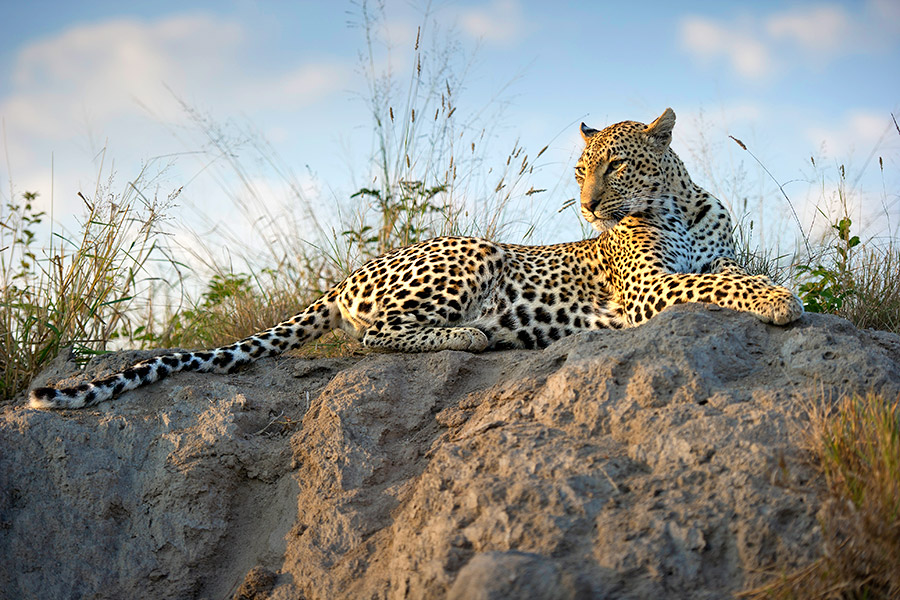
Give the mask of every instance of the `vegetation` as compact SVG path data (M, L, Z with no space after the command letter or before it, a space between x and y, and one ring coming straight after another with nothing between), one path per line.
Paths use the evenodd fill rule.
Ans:
M752 245L753 221L744 227L745 219L739 220L735 233L738 260L749 273L765 275L777 283L795 287L807 312L834 314L848 319L858 327L877 329L900 333L900 255L900 241L895 232L886 239L871 239L863 241L855 230L849 209L852 193L847 184L845 167L841 165L838 169L837 203L830 210L824 198L817 210L829 225L817 244L811 244L788 195L767 169L760 163L762 169L776 183L796 222L803 244L794 252L789 264L784 263L786 256L777 256L768 249ZM759 162L742 141L732 137L737 144ZM885 220L890 222L890 215L885 207ZM883 172L883 160L879 157L879 164Z
M536 223L524 225L507 213L514 199L518 218L522 201L542 192L528 183L544 147L532 157L516 143L498 168L479 151L490 137L488 126L476 118L484 109L466 112L457 105L457 90L464 87L453 66L467 63L451 50L423 52L424 31L420 29L413 49L414 67L402 86L392 72L378 72L373 29L380 16L368 14L363 3L367 48L365 61L374 136L368 183L349 197L350 207L341 211L338 225L322 225L312 212L302 220L318 224L315 241L300 238L297 215L271 214L271 200L248 183L254 178L238 160L235 145L216 123L185 105L186 112L206 137L213 155L224 157L233 178L244 183L243 193L230 198L247 214L264 215L256 221L264 248L251 247L236 237L228 247L243 260L224 262L209 250L192 268L174 260L165 243L164 214L178 195L178 190L163 200L147 198L158 182L143 171L119 193L112 193L112 177L90 199L83 197L86 210L78 237L54 232L49 248L38 248L35 229L47 216L32 209L36 193L25 193L0 211L0 277L3 283L0 328L1 401L13 398L60 350L71 345L80 361L111 346L168 347L211 347L246 336L297 312L361 263L389 249L439 235L468 234L507 239L514 224L529 238ZM797 288L807 311L837 313L859 326L900 332L900 247L895 239L862 241L847 210L850 195L841 166L839 213L819 209L831 225L820 243L811 245L801 229L804 245L790 257L752 245L754 222L740 217L735 233L739 260L748 271ZM296 196L293 203L311 210L299 191L300 186L262 143L259 158L275 166ZM205 273L207 284L197 294L186 294L180 284L185 273ZM323 345L343 349L347 340L334 338ZM789 197L780 189L800 226Z
M833 404L827 400L810 410L809 448L824 477L828 494L821 512L824 549L822 558L801 570L780 577L770 584L746 593L746 597L757 599L805 599L818 598L887 600L900 597L900 572L897 568L897 558L900 554L900 398L889 399L875 394L845 397Z
M124 332L131 337L140 330L134 319L134 309L139 305L152 317L151 288L145 271L150 261L166 259L164 249L157 244L162 211L176 197L177 191L162 202L155 198L150 201L139 189L143 173L115 198L101 187L94 200L82 196L86 209L79 239L55 233L46 258L39 257L34 230L47 215L32 208L37 193L24 193L20 202L7 205L0 213L0 348L0 401L10 399L27 385L36 374L66 346L73 346L81 359L105 350L109 341Z
M900 263L900 242L893 235L886 240L862 241L854 227L848 209L850 191L847 184L845 168L841 164L837 189L839 214L835 217L820 209L820 214L831 224L819 247L818 253L797 265L797 279L799 283L799 293L808 311L830 313L845 317L859 327L885 330L900 333ZM885 208L885 220L889 222L890 216ZM883 173L883 162L879 157L879 163Z
M804 568L775 577L771 583L741 594L745 598L789 600L822 599L888 599L900 597L900 576L895 558L900 555L900 399L871 394L823 400L809 411L811 428L806 429L811 460L820 470L827 490L822 512L823 557ZM846 318L860 328L871 328L900 333L900 244L895 234L885 239L861 239L850 214L852 191L847 184L844 165L839 166L836 207L829 211L824 198L818 212L829 225L817 244L811 244L782 185L775 182L792 211L804 242L786 267L782 256L774 256L766 248L751 247L752 233L739 225L736 236L740 260L749 271L765 274L777 282L794 284L808 312L833 314ZM741 141L735 140L745 151L750 152ZM891 219L885 208L885 220ZM883 159L878 160L883 173Z

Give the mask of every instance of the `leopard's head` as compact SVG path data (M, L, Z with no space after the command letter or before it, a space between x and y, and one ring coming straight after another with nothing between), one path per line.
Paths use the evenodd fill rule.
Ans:
M665 176L662 166L671 151L669 147L676 116L670 107L663 114L649 125L631 121L617 123L599 131L581 124L581 133L585 143L585 148L575 167L575 177L581 189L581 211L583 216L595 229L602 232L614 226L627 215L649 209L655 200L665 193Z

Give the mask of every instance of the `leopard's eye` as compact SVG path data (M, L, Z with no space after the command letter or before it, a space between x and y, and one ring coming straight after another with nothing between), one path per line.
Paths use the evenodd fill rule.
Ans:
M579 165L575 167L575 176L577 180L582 180L584 177L584 170L583 166Z
M607 174L617 170L623 166L627 161L624 159L616 159L609 162L607 166Z

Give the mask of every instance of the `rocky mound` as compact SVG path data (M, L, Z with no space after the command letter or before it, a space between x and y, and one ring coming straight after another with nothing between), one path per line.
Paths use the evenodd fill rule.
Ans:
M638 329L577 334L541 351L369 355L363 358L307 360L286 357L262 361L232 376L183 374L89 410L45 413L14 404L0 410L0 595L5 598L566 598L724 597L812 559L822 552L818 520L822 485L803 454L806 409L847 392L872 390L900 395L900 336L860 330L835 317L808 315L787 329L764 325L748 315L690 304L668 310ZM136 353L121 353L91 367L96 374L134 359Z

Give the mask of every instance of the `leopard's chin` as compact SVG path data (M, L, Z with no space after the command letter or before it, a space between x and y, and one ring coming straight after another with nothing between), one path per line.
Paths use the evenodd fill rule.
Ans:
M585 208L582 208L582 214L585 220L599 233L603 233L614 227L618 222L618 220L605 217L597 213L589 211Z

